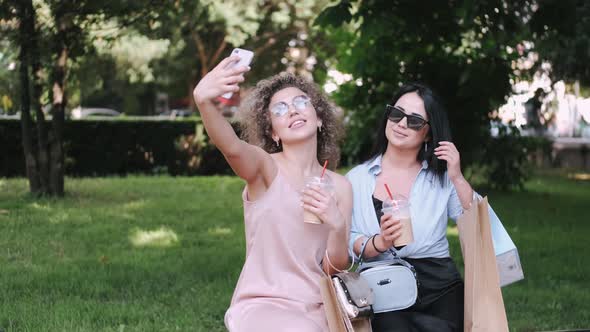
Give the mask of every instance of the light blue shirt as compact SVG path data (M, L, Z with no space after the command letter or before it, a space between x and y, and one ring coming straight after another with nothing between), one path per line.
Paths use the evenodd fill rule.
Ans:
M446 236L447 223L449 218L456 220L464 211L454 186L450 180L447 173L444 174L444 187L434 173L428 170L428 163L423 161L422 166L411 188L409 198L414 241L397 252L399 256L413 258L440 258L449 257L449 245ZM362 236L368 237L381 232L372 199L376 183L376 177L381 171L381 155L373 160L359 165L350 170L346 176L352 184L353 196L352 226L349 246L352 250L355 241ZM490 221L495 218L492 223L501 224L495 213L490 209ZM386 258L388 254L382 254L370 260ZM474 196L481 197L475 193Z

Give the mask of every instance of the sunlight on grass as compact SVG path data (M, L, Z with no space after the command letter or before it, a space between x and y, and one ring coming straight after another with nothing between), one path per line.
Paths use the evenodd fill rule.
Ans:
M590 179L590 173L569 173L568 176L569 179L572 179L582 181L589 181Z
M49 222L53 224L58 224L67 221L70 216L69 215L67 212L62 211L58 213L49 217Z
M136 210L144 208L146 204L146 201L144 200L136 200L127 203L123 205L123 209L128 210Z
M51 211L52 208L48 205L43 205L38 203L38 202L34 202L28 205L35 210L37 210L47 212Z
M178 243L178 237L174 231L166 227L162 227L156 230L150 231L137 229L133 233L129 238L131 243L136 247L169 247L173 245Z
M233 230L229 228L225 227L216 227L214 228L210 228L208 229L208 233L212 235L224 236L231 235L233 232Z
M4 179L0 179L0 189L1 189L6 185L6 181Z
M136 218L136 216L129 213L118 213L115 215L119 218L121 218L127 220L135 220Z
M459 235L458 227L454 226L448 226L447 229L447 236L449 236L458 237Z

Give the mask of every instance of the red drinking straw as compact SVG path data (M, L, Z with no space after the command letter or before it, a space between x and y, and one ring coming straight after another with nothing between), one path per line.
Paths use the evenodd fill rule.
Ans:
M323 178L324 174L328 164L328 160L325 160L323 167L322 173L321 174L321 178Z
M388 194L390 199L393 201L393 197L391 192L387 184L385 183L384 185L386 190Z

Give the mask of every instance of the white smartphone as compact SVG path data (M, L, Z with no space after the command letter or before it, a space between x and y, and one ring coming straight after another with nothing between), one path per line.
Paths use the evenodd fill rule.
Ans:
M231 68L235 67L248 66L251 64L251 63L253 59L254 53L251 51L239 48L234 48L231 53L230 56L236 56L236 55L240 57L240 60L232 63L227 66ZM232 95L233 97L233 92L229 92L222 95L222 97L226 99L231 99Z

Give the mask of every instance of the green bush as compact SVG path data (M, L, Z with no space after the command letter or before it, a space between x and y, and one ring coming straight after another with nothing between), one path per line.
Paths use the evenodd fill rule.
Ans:
M530 177L536 155L550 156L551 152L551 141L542 137L527 137L521 136L517 128L511 125L505 126L500 124L498 134L496 137L490 137L482 144L482 148L476 162L469 168L473 173L469 176L479 178L483 185L499 190L524 189L524 184Z

